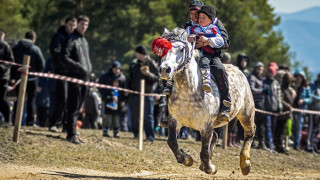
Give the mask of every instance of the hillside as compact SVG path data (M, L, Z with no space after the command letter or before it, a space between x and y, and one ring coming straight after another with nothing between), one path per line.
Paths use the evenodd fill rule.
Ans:
M296 60L300 62L303 66L307 66L312 73L314 78L316 77L317 73L320 73L320 69L318 65L318 53L320 46L320 19L317 17L320 17L320 7L316 7L294 13L288 14L278 14L281 18L281 22L279 26L276 27L276 29L282 31L285 41L290 47L290 51L296 55Z

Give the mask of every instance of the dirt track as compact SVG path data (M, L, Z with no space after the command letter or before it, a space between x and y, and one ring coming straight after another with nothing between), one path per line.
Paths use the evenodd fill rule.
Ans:
M54 134L49 132L45 129L23 129L21 135L19 144L11 143L12 129L6 130L0 128L0 179L299 179L320 179L320 156L304 152L291 151L289 156L278 154L274 154L264 151L253 149L251 154L252 162L252 168L251 173L247 176L243 176L239 169L239 148L229 148L225 151L219 147L215 148L214 158L213 162L218 167L218 171L216 175L208 175L202 172L198 169L200 162L199 156L200 144L192 139L186 140L179 140L181 147L193 157L196 163L191 167L186 167L177 163L172 153L166 144L165 138L159 138L152 144L148 142L144 142L144 151L137 150L137 140L131 138L131 133L121 133L121 138L119 139L101 137L101 131L81 131L81 136L87 143L80 146L75 145L65 142L63 133Z

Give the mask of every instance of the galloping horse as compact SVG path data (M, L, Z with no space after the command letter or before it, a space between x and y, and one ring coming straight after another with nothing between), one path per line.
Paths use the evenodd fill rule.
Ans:
M212 83L212 93L205 93L202 88L202 84L200 72L196 59L199 58L199 51L193 49L194 47L187 40L187 34L185 30L177 28L170 32L165 30L163 37L155 39L152 44L152 48L156 55L162 56L162 61L160 66L161 78L167 80L171 78L175 81L168 102L168 107L171 117L168 123L168 131L169 131L167 143L174 154L178 162L187 166L192 166L193 162L192 157L179 148L176 137L181 127L186 126L200 131L202 144L202 148L200 154L201 164L199 169L208 174L215 174L218 170L211 162L213 154L213 149L217 140L217 135L214 131L214 128L220 127L228 123L219 119L218 118L220 103L220 96L218 88L216 84ZM244 141L240 156L240 165L243 176L249 174L251 165L250 160L250 150L255 132L255 126L254 122L255 108L252 93L246 77L238 68L232 65L224 65L228 75L230 95L232 102L230 115L230 119L237 118L240 122L244 129Z

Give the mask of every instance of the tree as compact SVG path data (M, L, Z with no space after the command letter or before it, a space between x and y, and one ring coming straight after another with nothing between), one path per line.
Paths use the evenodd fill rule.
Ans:
M141 44L146 45L150 52L152 40L162 34L164 28L172 29L176 27L180 27L186 22L190 20L188 12L189 1L181 0L121 0L117 1L103 0L57 0L53 1L49 0L8 0L6 1L0 1L0 27L7 29L7 35L10 37L22 38L26 30L33 28L38 34L37 43L44 52L45 57L49 57L48 47L52 37L67 15L72 15L77 16L83 14L89 16L90 20L89 28L86 34L90 47L90 53L94 71L98 73L101 69L107 70L114 59L116 59L123 63L125 70L134 58L134 48ZM288 45L283 42L283 38L281 32L275 32L272 28L280 23L280 18L275 16L273 9L265 0L256 1L252 0L202 0L205 4L214 6L217 11L217 16L223 23L228 31L230 37L231 43L229 50L234 58L240 52L246 53L250 58L252 63L260 61L266 64L271 61L281 64L285 63L289 65L291 56Z

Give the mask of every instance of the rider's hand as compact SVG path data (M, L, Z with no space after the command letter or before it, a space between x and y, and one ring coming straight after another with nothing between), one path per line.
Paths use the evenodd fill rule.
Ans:
M196 46L195 44L196 48L200 48L203 47L203 43L198 40L196 42Z
M193 42L196 40L196 36L198 35L192 34L190 35L189 35L188 39L187 37L188 42L192 43Z
M203 46L208 46L209 44L209 40L208 42L209 39L208 38L204 36L200 36L199 41L202 42Z

